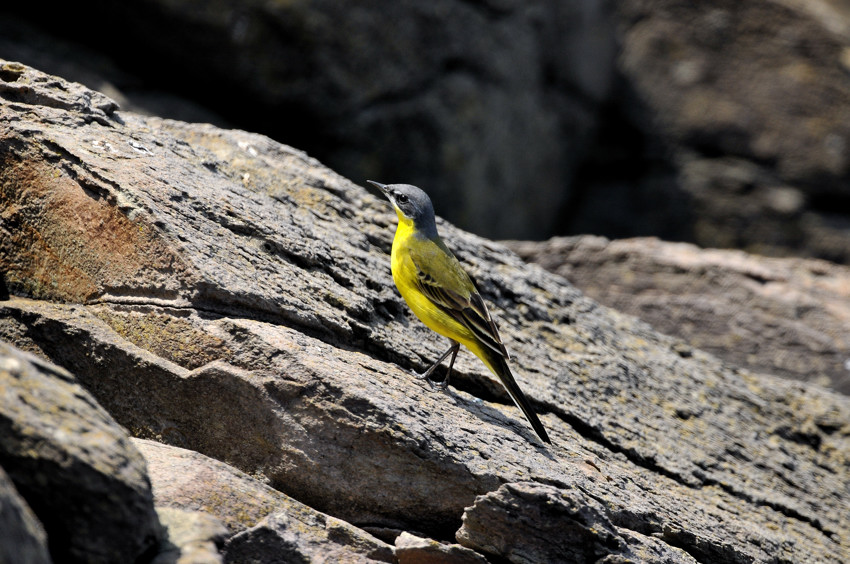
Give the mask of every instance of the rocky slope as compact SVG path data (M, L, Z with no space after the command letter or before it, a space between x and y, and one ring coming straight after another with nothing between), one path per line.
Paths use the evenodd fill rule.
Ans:
M502 389L471 354L461 355L451 390L439 393L411 376L442 351L444 344L410 315L391 283L388 254L395 218L384 202L304 154L254 134L121 113L111 99L80 86L4 60L0 65L0 261L6 300L0 302L0 338L8 343L0 358L0 424L20 435L41 408L60 421L75 420L65 401L89 405L84 424L56 423L50 436L93 441L80 456L120 451L127 461L117 472L135 485L104 487L111 507L99 511L114 526L129 512L145 526L107 537L140 559L174 560L202 549L208 561L265 561L269 550L299 558L418 561L780 562L843 562L849 560L850 399L813 385L740 370L587 298L561 277L524 263L506 248L439 222L444 238L468 266L498 317L521 384L553 437L551 448L538 442ZM45 542L54 561L97 559L66 531L88 535L75 521L58 518L28 485L32 464L52 480L49 497L86 493L69 480L78 464L49 465L54 449L22 459L4 439L0 462L18 493L10 519L29 535L33 561L43 561ZM17 409L32 388L21 375L54 379L80 391ZM116 472L92 462L99 476ZM113 496L114 487L136 497Z

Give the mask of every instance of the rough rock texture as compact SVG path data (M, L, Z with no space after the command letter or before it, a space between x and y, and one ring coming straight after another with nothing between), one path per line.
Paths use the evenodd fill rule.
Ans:
M51 562L46 543L46 537L43 527L25 502L19 495L7 474L0 467L0 562L4 563L37 564L47 564ZM9 361L5 356L0 362L5 362Z
M478 497L473 506L466 509L463 518L463 525L456 535L460 543L492 556L514 562L637 562L694 563L699 561L685 551L675 547L675 543L665 543L625 528L622 535L608 517L605 505L579 488L575 489L530 483L504 484L494 492Z
M27 68L3 63L0 114L0 263L11 299L0 303L0 337L72 369L103 406L135 435L194 450L266 480L270 486L329 516L325 523L410 532L442 541L454 539L465 511L480 495L522 505L520 513L502 512L505 530L528 530L529 516L550 515L575 528L575 515L593 515L606 527L581 529L604 558L623 560L628 554L687 555L698 562L811 561L839 563L850 559L848 500L850 496L850 398L810 385L735 369L626 315L598 306L560 277L523 261L503 247L439 223L447 243L468 266L498 318L520 382L554 439L552 448L540 444L502 389L471 354L461 354L451 390L437 393L407 372L424 368L445 345L411 316L391 284L388 253L395 218L387 205L307 156L257 135L124 114L95 94ZM277 513L239 536L252 555L264 538L286 544L297 532L291 515ZM544 548L528 545L503 553L513 561L527 561ZM532 483L528 496L519 488L493 495L505 483Z
M306 508L301 512L293 512L291 506L287 511L270 514L255 526L230 538L225 548L225 562L235 564L261 564L269 562L394 562L393 548L385 543L346 522Z
M90 86L122 90L133 105L190 121L223 120L174 99L176 94L206 105L240 126L304 148L350 178L413 182L431 191L450 220L486 236L542 238L557 234L593 233L618 238L643 234L695 242L704 247L739 247L770 254L805 254L846 263L850 260L850 193L848 189L850 122L850 9L837 0L767 0L682 3L674 0L581 1L540 0L469 2L455 0L341 3L325 0L290 2L200 0L196 2L83 0L42 9L39 3L7 2L0 10L0 55L74 75ZM65 41L43 37L45 28L64 37ZM150 92L170 88L170 96Z
M49 547L55 561L96 563L131 562L153 547L161 535L143 459L130 443L124 431L66 371L0 342L0 463L46 530Z
M399 564L485 564L488 560L477 552L456 544L444 544L431 539L425 539L403 531L395 540L395 556Z
M765 258L736 251L702 250L687 244L668 243L648 238L611 241L600 237L555 238L545 242L507 242L508 246L522 257L566 278L589 296L610 307L638 316L660 331L683 338L695 347L712 353L731 363L753 370L829 385L846 394L850 394L850 269L818 260Z
M150 564L221 564L223 560L219 547L229 535L229 531L218 519L207 513L199 511L189 511L167 507L158 507L157 512L161 522L165 526L167 533L167 540L162 544L158 553Z
M284 494L226 464L196 452L144 439L133 439L134 444L144 456L147 463L157 507L209 513L219 519L232 534L256 525L261 519L292 504L302 511L302 505Z

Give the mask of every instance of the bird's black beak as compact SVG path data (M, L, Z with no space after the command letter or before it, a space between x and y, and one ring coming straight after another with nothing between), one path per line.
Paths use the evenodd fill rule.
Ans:
M388 189L387 185L376 182L375 181L367 180L368 183L371 184L379 189L384 195L388 196Z

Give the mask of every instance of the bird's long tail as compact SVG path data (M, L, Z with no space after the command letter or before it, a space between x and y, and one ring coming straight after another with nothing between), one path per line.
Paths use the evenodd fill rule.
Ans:
M497 375L505 387L514 402L521 410L540 439L547 443L551 443L547 433L541 422L529 404L528 401L515 380L506 359L502 356L494 351L485 348L478 355L493 373Z

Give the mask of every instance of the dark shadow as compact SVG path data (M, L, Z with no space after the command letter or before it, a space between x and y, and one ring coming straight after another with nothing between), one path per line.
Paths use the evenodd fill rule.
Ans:
M613 239L643 236L655 236L666 240L692 242L695 236L693 232L695 207L692 197L682 188L677 171L671 163L671 150L660 133L656 137L646 132L654 131L652 111L646 107L624 77L618 77L616 92L598 111L598 123L594 137L583 150L583 155L575 170L569 197L560 210L553 235L595 234Z
M10 299L10 296L7 285L6 286L5 273L0 271L0 301L6 301Z
M493 403L499 403L507 405L514 405L505 391L503 396L497 395L482 381L478 378L464 374L455 370L452 375L451 384L446 390L430 388L431 393L442 393L452 398L457 406L463 408L478 418L502 427L508 432L514 433L535 447L537 451L552 460L558 459L554 452L555 445L548 445L539 438L521 412L514 417L507 417L504 413L485 404L474 400L470 402L454 393L454 389L467 393L478 399ZM541 404L526 396L531 406L539 416L545 412L542 408ZM420 379L423 387L430 387ZM552 429L547 429L551 434ZM442 373L436 377L442 377Z

